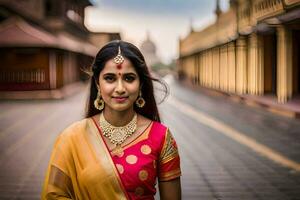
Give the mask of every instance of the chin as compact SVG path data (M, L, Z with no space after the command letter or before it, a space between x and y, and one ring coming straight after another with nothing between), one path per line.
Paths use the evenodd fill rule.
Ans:
M121 112L124 111L128 110L134 107L132 106L134 105L114 105L116 106L112 106L111 109L117 111Z

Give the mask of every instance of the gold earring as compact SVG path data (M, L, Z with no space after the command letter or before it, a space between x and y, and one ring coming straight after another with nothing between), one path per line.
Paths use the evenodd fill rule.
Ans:
M94 101L94 107L99 110L103 110L104 108L104 102L102 98L99 90L98 89L97 97Z
M135 103L137 107L141 108L144 107L145 103L146 103L144 99L143 100L142 95L141 90L140 90L138 99L137 99Z

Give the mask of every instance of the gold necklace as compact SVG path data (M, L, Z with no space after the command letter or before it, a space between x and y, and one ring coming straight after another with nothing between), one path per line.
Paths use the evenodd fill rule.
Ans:
M119 146L129 137L134 133L137 127L137 115L135 112L134 116L130 122L124 126L118 127L112 125L104 118L103 111L100 115L100 118L99 123L104 136L109 139L109 141L113 144L117 144L115 145Z

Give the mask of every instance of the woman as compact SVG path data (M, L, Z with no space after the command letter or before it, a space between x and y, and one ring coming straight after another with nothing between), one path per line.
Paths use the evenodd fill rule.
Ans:
M125 199L154 199L156 179L158 178L158 182L161 199L181 199L180 174L181 176L179 156L176 143L167 127L160 123L160 119L154 96L152 81L157 79L151 78L142 54L134 45L120 40L110 42L101 49L96 56L92 69L92 76L87 116L84 120L74 123L60 134L55 144L46 176L42 195L42 199L114 199L118 200Z

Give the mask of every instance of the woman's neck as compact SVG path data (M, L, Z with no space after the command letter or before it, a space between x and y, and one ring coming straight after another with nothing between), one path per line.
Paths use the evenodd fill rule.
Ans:
M103 111L104 117L111 125L116 126L118 127L123 126L129 123L132 119L135 113L136 112L132 109L124 111L115 111L106 109Z

